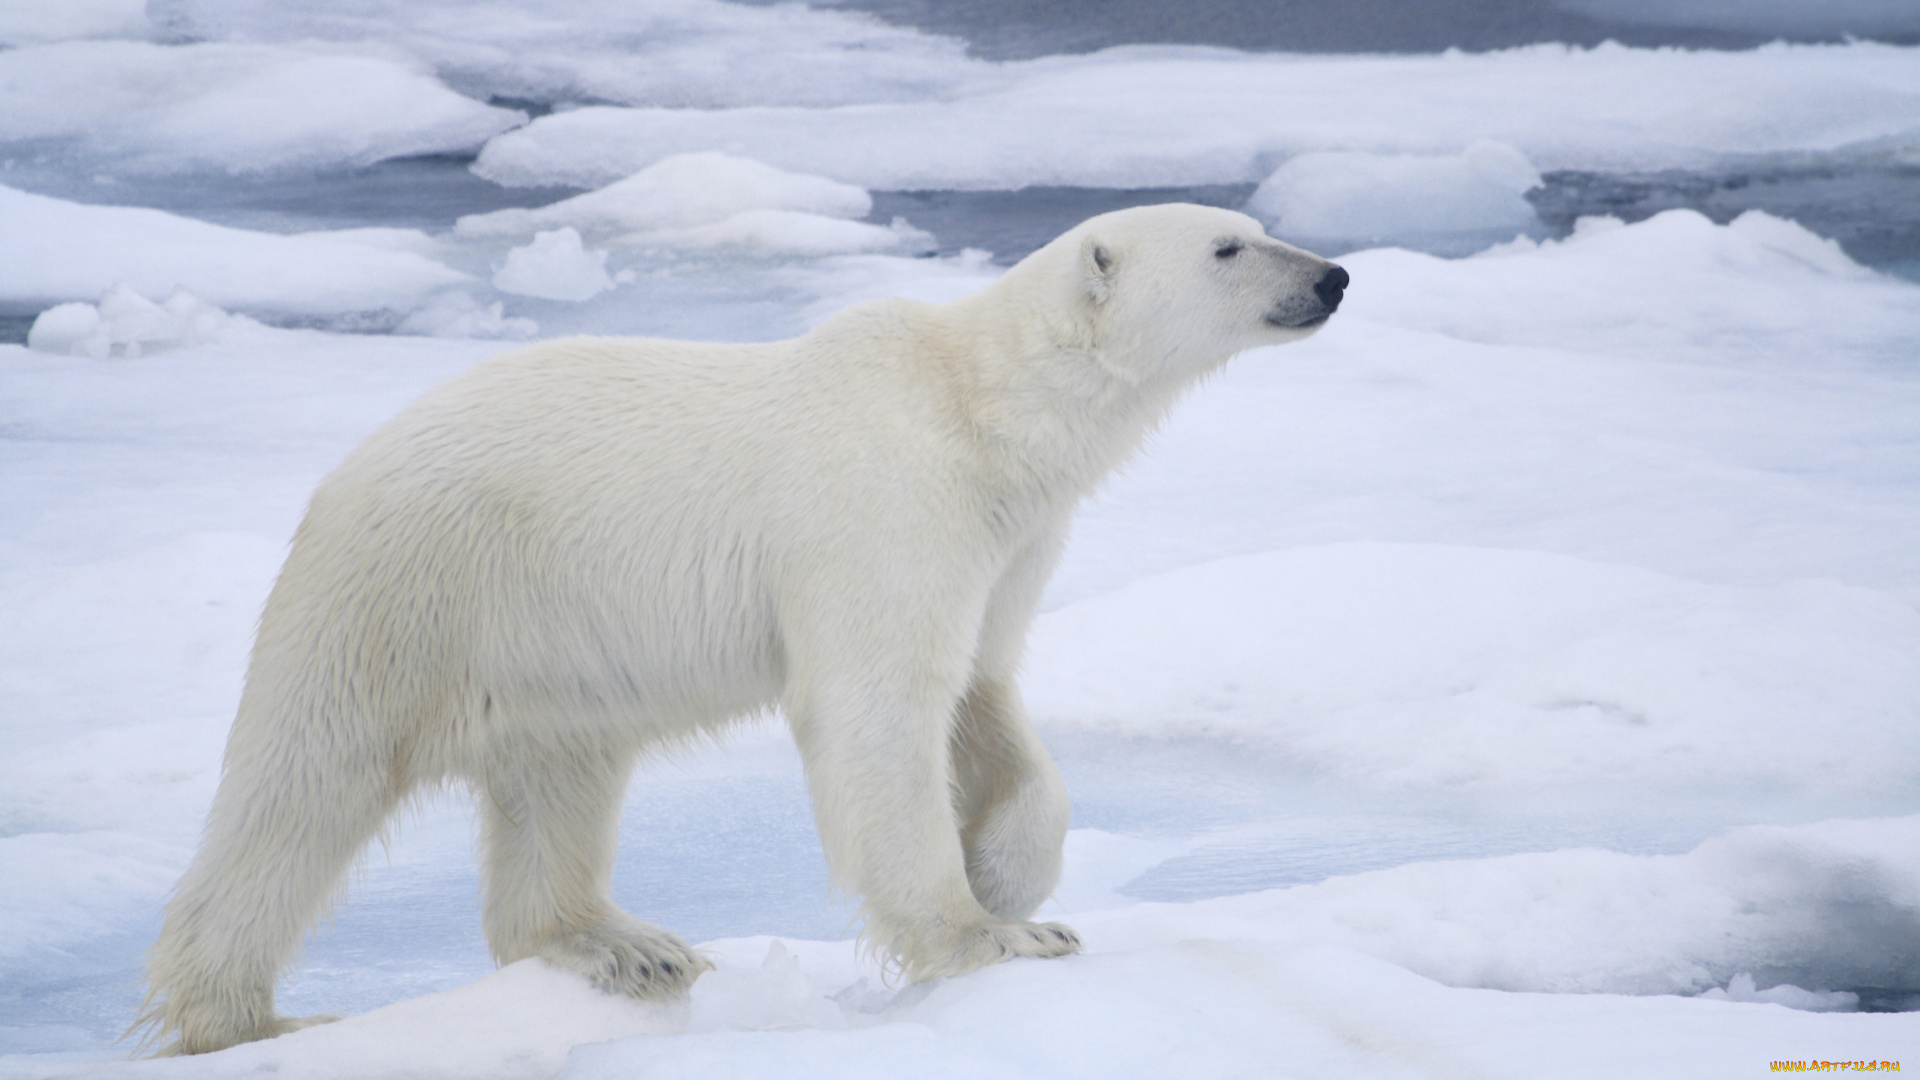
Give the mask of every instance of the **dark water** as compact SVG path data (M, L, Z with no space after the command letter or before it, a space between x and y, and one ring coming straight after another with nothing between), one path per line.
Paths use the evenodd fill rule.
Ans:
M1527 194L1551 236L1564 237L1581 216L1611 215L1632 223L1672 208L1692 208L1723 224L1751 208L1794 220L1818 234L1837 240L1853 259L1870 266L1920 281L1920 165L1888 161L1843 169L1830 166L1778 167L1702 172L1671 171L1620 174L1562 171L1544 174L1542 186ZM1254 190L1254 184L1144 189L1029 188L1015 191L951 191L875 192L873 220L884 222L897 214L936 235L942 254L970 247L993 251L996 263L1009 264L1087 217L1119 208L1178 200L1239 210ZM1363 247L1406 242L1396 237L1357 237L1320 253L1333 256ZM1276 231L1285 237L1284 221Z
M1636 46L1740 49L1771 41L1836 42L1850 37L1906 44L1920 42L1920 4L1890 0L1868 15L1856 4L1849 10L1826 10L1818 0L1804 0L1796 11L1770 12L1756 5L1700 4L1642 5L1659 13L1632 17L1633 4L1560 2L1553 0L1183 0L1177 4L1161 0L815 0L816 5L867 11L887 21L966 39L973 54L993 59L1016 59L1146 43L1211 45L1258 51L1425 53L1455 48L1481 51L1546 42L1592 45L1608 40Z

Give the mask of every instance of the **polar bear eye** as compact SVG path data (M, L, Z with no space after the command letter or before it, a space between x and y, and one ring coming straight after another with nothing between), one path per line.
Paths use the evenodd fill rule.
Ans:
M1220 243L1216 248L1215 255L1218 259L1229 259L1237 255L1243 249L1243 244L1237 240L1228 240Z

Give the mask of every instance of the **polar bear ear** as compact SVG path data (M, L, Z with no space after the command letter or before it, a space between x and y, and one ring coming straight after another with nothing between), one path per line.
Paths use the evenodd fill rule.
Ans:
M1084 238L1081 247L1082 276L1088 292L1096 303L1103 303L1110 294L1115 272L1115 259L1111 250L1095 236L1089 235Z

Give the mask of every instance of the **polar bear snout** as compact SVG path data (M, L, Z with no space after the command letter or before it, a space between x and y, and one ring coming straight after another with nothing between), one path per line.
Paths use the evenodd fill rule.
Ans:
M1348 273L1340 266L1333 264L1313 287L1313 291L1330 314L1337 310L1342 300L1344 291L1350 280Z
M1350 278L1346 270L1338 265L1325 264L1326 268L1308 289L1293 293L1284 298L1266 314L1265 321L1280 328L1303 330L1316 328L1325 323L1341 304Z

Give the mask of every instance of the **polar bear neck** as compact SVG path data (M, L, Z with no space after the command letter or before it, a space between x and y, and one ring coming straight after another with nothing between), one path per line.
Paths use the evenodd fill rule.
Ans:
M1069 490L1084 496L1136 452L1198 376L1226 361L1225 354L1204 365L1181 365L1177 376L1153 357L1138 355L1145 344L1103 341L1091 311L1079 297L1063 297L1016 266L1003 280L975 294L932 310L946 340L956 343L949 355L951 378L962 413L984 450L1002 469L1054 491Z

